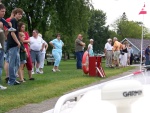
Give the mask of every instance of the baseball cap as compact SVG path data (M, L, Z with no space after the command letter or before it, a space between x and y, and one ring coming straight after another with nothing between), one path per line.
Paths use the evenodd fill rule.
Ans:
M91 39L90 38L90 42L95 40Z

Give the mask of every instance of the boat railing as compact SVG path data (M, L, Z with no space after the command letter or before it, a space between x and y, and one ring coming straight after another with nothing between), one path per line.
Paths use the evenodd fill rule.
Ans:
M68 94L66 94L60 97L57 102L54 108L52 113L60 113L61 111L62 106L68 101L76 101L76 102L80 100L80 97L81 99L83 95L87 92L95 89L99 89L105 84L109 82L111 82L115 80L124 79L128 77L135 75L133 74L129 74L129 75L122 77L116 79L101 83L101 84L96 85L86 88L78 90ZM48 112L43 112L46 113ZM50 111L49 113L51 113Z
M75 91L64 95L60 97L55 105L56 106L52 109L48 111L42 113L61 113L61 111L64 105L68 102L78 102L86 92L96 89L101 89L102 86L110 82L118 80L127 79L127 80L130 79L136 79L142 83L145 84L147 84L147 80L149 85L150 83L150 75L149 77L150 71L147 71L147 68L149 67L145 67L144 66L145 70L139 71L137 71L131 74L121 77L105 82L101 83L100 84L89 87ZM142 76L144 75L148 75L149 78L148 79L145 77ZM141 76L138 76L139 75Z

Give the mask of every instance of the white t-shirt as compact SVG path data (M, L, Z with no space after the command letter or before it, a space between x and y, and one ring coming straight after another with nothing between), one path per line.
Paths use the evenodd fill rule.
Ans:
M46 51L45 46L42 52L41 50L41 53L46 53ZM44 44L47 45L47 43L44 39Z
M111 44L107 42L105 45L105 49L108 50L112 50L112 48Z
M93 51L93 46L94 45L90 44L88 45L88 49L92 49Z
M90 43L88 46L88 52L90 56L94 56L93 47L92 43L91 45Z
M36 38L35 39L32 35L32 37L30 37L30 49L36 51L40 51L42 47L42 45L44 42L44 40L40 37L39 36Z

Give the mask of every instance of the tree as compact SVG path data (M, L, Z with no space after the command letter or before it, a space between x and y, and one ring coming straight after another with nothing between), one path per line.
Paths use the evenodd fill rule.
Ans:
M123 14L120 18L116 20L114 24L112 26L115 30L118 35L118 39L121 40L123 40L125 38L137 38L141 37L142 29L140 23L141 22L128 21L128 19L125 13L123 13Z
M88 28L88 22L90 17L90 13L91 3L90 4L89 0L57 0L56 5L57 15L58 21L56 22L58 23L54 22L59 25L56 29L63 34L63 38L62 38L65 44L64 49L63 47L63 52L69 54L67 53L74 52L74 41L77 36L77 34L81 33L85 36L87 32Z
M105 46L106 41L109 37L109 32L108 30L109 26L105 26L106 22L105 23L106 19L106 14L101 10L91 10L92 15L90 20L89 23L88 35L89 37L88 36L89 39L92 38L95 40L94 43L94 50L95 52L99 52L103 50L104 48L104 44Z
M26 24L27 22L29 32L31 33L33 29L38 29L44 36L45 32L49 26L50 20L50 11L52 10L54 2L56 1L54 0L25 0L2 0L2 3L6 6L7 6L8 13L7 11L6 16L9 16L11 11L15 8L18 7L22 8L24 11L24 16L23 20Z
M28 30L29 31L31 35L31 33L33 29L38 29L43 36L45 40L49 40L55 37L54 33L55 34L58 33L58 32L62 34L62 39L64 42L65 43L64 52L68 52L67 53L73 50L74 46L74 41L77 35L77 34L81 33L86 36L87 34L88 26L88 22L90 18L90 9L92 9L92 4L89 2L92 0L2 0L2 3L6 6L8 11L6 15L7 17L9 16L11 11L16 7L21 7L24 11L24 16L23 20L26 24L27 22Z

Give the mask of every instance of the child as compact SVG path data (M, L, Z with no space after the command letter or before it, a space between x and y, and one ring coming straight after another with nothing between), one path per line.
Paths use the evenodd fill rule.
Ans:
M25 36L23 32L19 32L19 37L21 46L20 49L20 66L18 71L20 80L19 82L25 82L24 77L23 71L25 63L26 63L26 59L28 56L28 54L25 47L24 47L23 43Z

